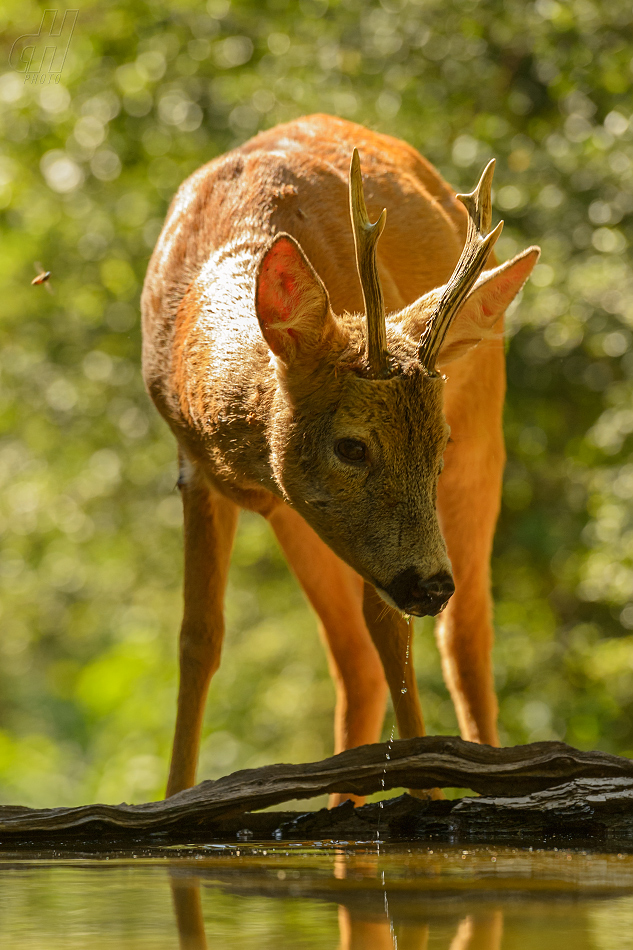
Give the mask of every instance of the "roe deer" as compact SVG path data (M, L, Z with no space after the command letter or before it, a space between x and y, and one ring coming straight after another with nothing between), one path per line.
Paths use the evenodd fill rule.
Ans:
M270 130L198 170L178 190L152 257L143 290L144 373L147 389L178 440L185 543L184 617L180 637L180 688L168 796L194 784L204 704L211 676L218 667L223 637L223 597L239 507L257 511L267 518L320 621L337 690L335 751L378 740L389 684L401 738L425 734L412 664L407 662L411 615L439 615L437 633L445 675L464 738L498 745L490 652L492 641L489 559L498 508L504 455L501 421L505 382L500 318L533 269L540 250L533 246L506 263L484 269L502 224L490 233L492 161L472 196L457 196L430 165L409 145L340 119L317 114ZM361 154L370 215L389 209L371 226L365 208L360 167L354 148Z

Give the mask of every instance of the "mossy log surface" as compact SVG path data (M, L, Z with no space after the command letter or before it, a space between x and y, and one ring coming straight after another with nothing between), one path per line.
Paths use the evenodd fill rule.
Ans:
M32 809L12 806L0 807L0 847L22 839L32 842L76 836L156 841L162 835L234 839L239 830L261 838L329 838L424 837L435 834L463 838L473 834L513 834L547 828L603 835L611 828L620 837L633 839L633 760L599 752L582 752L560 742L542 742L502 749L466 742L456 737L426 737L358 747L319 762L297 765L282 764L240 771L215 781L205 781L166 800L137 805L90 805L71 808ZM373 804L356 810L349 804L306 814L285 812L246 814L286 802L336 792L363 795L394 788L429 788L438 787L468 788L484 797L441 802L425 801L403 796L383 805Z

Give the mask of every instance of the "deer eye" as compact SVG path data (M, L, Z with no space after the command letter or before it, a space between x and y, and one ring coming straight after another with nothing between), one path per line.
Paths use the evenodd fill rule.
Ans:
M354 464L360 464L365 460L367 448L365 444L361 441L355 439L345 438L338 441L335 446L335 451L338 457L344 462Z

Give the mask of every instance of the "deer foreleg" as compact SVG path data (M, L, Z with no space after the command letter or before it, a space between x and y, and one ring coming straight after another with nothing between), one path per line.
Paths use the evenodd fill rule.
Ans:
M424 720L418 692L413 660L413 622L381 599L372 585L364 583L364 614L370 634L379 653L391 695L399 736L404 739L425 735ZM440 789L424 790L410 790L411 794L425 798L444 798Z
M363 581L355 571L338 558L298 514L285 506L279 506L269 518L285 555L321 622L320 628L327 647L330 670L336 687L335 752L378 740L384 716L386 696L385 678L379 656L369 634L363 615Z
M180 636L180 681L176 725L167 790L167 797L193 785L195 781L204 708L210 681L219 664L224 631L223 602L230 556L239 510L236 505L210 488L197 470L185 463L179 484L183 501L185 550L184 613Z
M382 600L372 585L365 583L363 608L366 622L372 638L380 656L392 699L396 721L400 738L410 738L425 735L424 721L418 693L413 663L412 641L413 633L412 622Z

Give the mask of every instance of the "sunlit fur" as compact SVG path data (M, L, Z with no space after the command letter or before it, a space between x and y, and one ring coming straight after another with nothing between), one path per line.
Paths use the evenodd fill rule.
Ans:
M465 210L435 170L408 145L329 116L312 116L266 132L194 173L176 195L150 265L143 294L144 372L148 390L177 437L187 469L185 612L181 642L182 670L205 668L194 691L183 674L170 792L192 783L198 732L208 679L219 661L224 566L215 580L204 572L205 545L215 542L214 519L226 518L225 538L231 538L229 502L268 516L288 551L293 537L284 534L284 505L294 509L356 573L381 590L402 570L414 566L424 578L453 569L457 590L440 621L439 638L445 672L465 738L496 742L496 709L489 655L492 640L488 567L504 458L501 428L504 376L500 317L533 268L539 250L532 248L498 268L491 262L452 326L438 365L449 377L429 376L415 358L419 339L440 287L451 275L465 238ZM378 246L378 264L386 302L391 378L378 380L368 378L362 307L348 207L347 177L352 147L360 149L370 219L387 207L387 224ZM350 724L341 743L368 741L380 720L369 708L382 690L373 685L355 714L349 697L343 702ZM361 439L369 447L365 463L354 467L340 460L334 449L339 438ZM318 579L299 561L295 567L313 603L319 602ZM208 556L224 565L229 553L214 549ZM357 650L357 666L371 663L367 638L364 660ZM285 295L274 284L286 280L292 292ZM208 525L197 540L196 517ZM343 697L347 674L341 667ZM438 486L443 457L447 466Z

